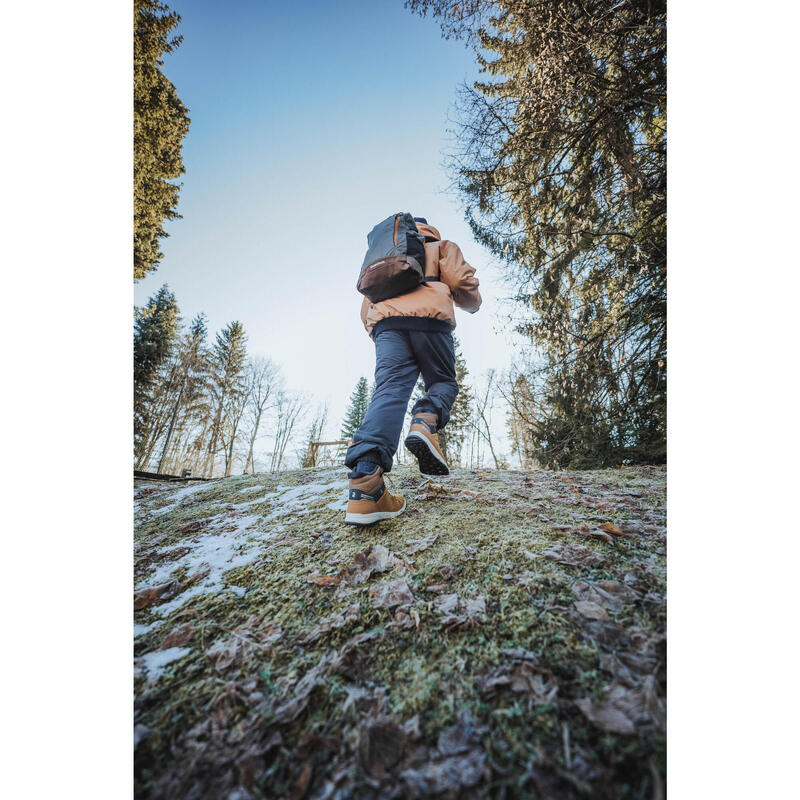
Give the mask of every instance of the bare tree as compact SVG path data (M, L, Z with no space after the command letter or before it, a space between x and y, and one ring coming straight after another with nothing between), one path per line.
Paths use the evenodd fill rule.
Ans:
M491 369L487 372L485 389L481 397L479 394L475 402L476 417L476 424L478 432L486 442L489 448L496 469L501 469L501 464L493 445L491 434L491 415L494 397L494 388L495 370Z
M518 457L520 465L523 469L535 469L541 465L533 455L533 432L537 430L537 412L538 408L533 387L524 372L520 371L517 367L513 367L504 377L504 381L498 382L498 391L508 404L507 426L511 442L512 453Z
M275 440L270 467L271 473L279 470L284 457L285 451L297 421L301 413L306 410L307 404L306 399L299 395L282 390L278 392L275 410L276 416Z
M279 368L270 359L258 356L249 360L247 365L248 395L248 406L250 424L249 433L249 448L244 470L254 472L254 447L264 412L275 402L275 394L280 389L281 378Z
M220 437L222 441L225 464L225 477L230 476L233 468L234 452L239 426L245 410L249 394L247 385L243 383L230 392L226 405L224 423L220 431Z
M301 466L304 468L314 467L318 465L318 449L314 444L322 439L324 430L327 423L328 411L328 405L318 406L316 414L309 428L305 447L301 457Z
M168 451L176 425L177 418L182 408L191 371L196 370L199 360L203 357L202 348L207 332L206 319L204 314L200 314L193 320L190 330L185 338L179 357L177 384L177 395L172 405L172 410L157 469L159 473L163 472Z

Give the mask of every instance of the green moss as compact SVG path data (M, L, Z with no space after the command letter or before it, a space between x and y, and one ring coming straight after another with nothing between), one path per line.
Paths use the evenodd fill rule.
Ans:
M354 743L363 709L343 711L350 686L385 693L385 709L404 721L417 714L428 744L466 708L491 731L486 746L499 769L493 780L513 788L537 751L563 765L563 725L568 725L573 746L600 765L616 758L641 763L642 781L649 773L646 760L664 750L658 733L636 740L599 731L574 707L573 698L596 697L609 678L599 667L599 650L574 622L574 581L621 580L630 572L655 596L664 595L664 537L651 535L617 540L613 546L579 534L580 523L600 518L621 525L664 510L664 469L646 469L576 473L493 472L484 478L462 470L432 485L408 468L392 472L393 491L405 493L409 512L394 520L366 529L343 525L343 514L328 507L342 492L332 488L304 503L303 514L281 514L276 498L236 507L286 488L341 479L341 472L323 469L230 478L213 482L161 515L151 513L170 504L176 489L161 490L139 499L135 532L137 574L144 582L152 571L209 530L211 519L223 538L242 516L276 516L257 525L243 540L253 549L251 563L225 572L222 583L247 589L241 598L228 590L189 599L159 625L136 639L136 656L156 650L167 634L188 622L195 628L188 656L169 665L160 679L149 685L144 674L135 681L137 721L154 731L137 756L137 795L146 796L158 780L182 769L179 754L189 731L213 716L226 732L257 717L267 729L280 728L286 749L269 756L255 785L290 794L302 763L291 752L312 735L341 738L340 760L355 759ZM488 697L480 693L477 677L508 664L510 647L536 652L543 667L554 670L560 691L554 704L533 707L526 696L503 689ZM331 650L341 651L356 635L377 628L381 634L360 646L350 665L311 692L307 708L291 724L280 726L270 714L281 699L290 698L297 682ZM379 543L406 562L389 575L376 575L362 584L323 587L309 582L309 575L337 575L357 554ZM217 669L207 651L255 617L280 628L279 639L251 649L223 670ZM419 629L394 627L391 613L374 607L368 590L377 582L403 574L414 594ZM435 603L442 592L486 597L487 622L470 627L443 630ZM551 545L559 544L588 546L606 557L605 563L588 567L569 567L540 557ZM664 607L636 604L610 614L618 625L664 631ZM308 642L307 633L324 619L339 613L359 602L359 617ZM429 549L404 557L409 542L437 534ZM154 606L135 613L137 623L159 622ZM314 769L314 788L333 767L327 763ZM187 569L179 568L171 577L188 582ZM598 511L594 504L608 500L611 508ZM256 485L264 491L241 492Z

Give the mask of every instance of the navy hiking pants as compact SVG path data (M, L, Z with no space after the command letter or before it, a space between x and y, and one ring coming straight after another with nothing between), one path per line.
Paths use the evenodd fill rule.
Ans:
M452 405L458 392L455 371L455 358L453 338L450 332L389 329L379 331L375 336L376 359L375 376L375 391L362 425L353 435L353 443L346 452L345 465L369 475L378 464L387 472L391 471L394 455L398 446L410 397L421 372L427 394L414 405L411 413L430 412L438 415L438 429L443 428L448 422Z

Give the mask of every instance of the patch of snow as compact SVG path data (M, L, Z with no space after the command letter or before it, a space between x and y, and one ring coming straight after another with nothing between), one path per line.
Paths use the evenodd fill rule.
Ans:
M265 488L264 486L259 484L259 485L248 486L238 490L238 493L241 494L247 493L255 491L262 490Z
M163 673L167 665L185 656L190 652L190 648L180 647L173 647L168 649L152 652L141 656L141 663L147 675L149 684L157 681Z
M346 488L341 497L337 500L328 504L327 507L335 511L345 511L348 503L348 492Z
M310 483L292 487L281 487L275 492L265 498L270 500L276 508L268 515L266 519L273 519L291 513L298 515L303 515L310 512L306 507L309 500L315 496L319 496L331 490L339 490L347 487L347 481L339 479L327 484L317 483Z
M257 558L264 542L274 538L283 526L278 526L270 530L260 530L255 527L262 521L259 516L249 515L236 518L225 513L211 519L208 533L198 536L182 545L190 550L177 558L158 565L152 573L136 588L148 588L166 582L177 568L184 567L190 576L199 571L208 571L207 575L169 601L153 607L154 614L163 617L180 607L192 598L201 595L218 593L227 587L222 575L229 570L248 565ZM177 548L172 545L159 551L159 555L168 555Z
M178 489L171 492L163 492L160 497L166 494L171 494L170 498L171 502L164 506L151 512L153 516L160 516L172 510L182 503L186 498L200 490L210 488L203 483L199 483Z
M137 589L154 587L169 580L176 569L184 568L189 576L204 572L208 573L171 600L153 607L153 614L163 618L182 606L189 600L200 595L215 594L227 588L242 596L247 588L228 585L222 576L230 570L250 564L263 552L263 544L284 531L286 526L271 521L290 514L301 515L309 513L308 503L330 491L340 492L347 489L347 480L338 479L328 483L315 482L297 486L280 486L273 492L252 502L272 501L273 507L267 516L252 515L234 516L229 509L207 520L203 533L183 541L178 548L174 543L157 551L158 555L166 559L138 584ZM173 508L196 487L188 487L172 495L180 499L167 508ZM337 511L341 506L341 501L337 501ZM180 555L181 550L188 550Z
M148 624L134 624L134 638L139 636L156 627L161 624L161 621L156 621Z

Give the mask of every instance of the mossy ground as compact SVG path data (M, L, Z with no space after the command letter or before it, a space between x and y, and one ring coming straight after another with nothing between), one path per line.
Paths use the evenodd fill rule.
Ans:
M665 568L665 469L639 467L585 472L456 471L448 477L427 480L409 467L392 472L390 490L405 495L409 506L401 517L365 529L343 524L344 471L325 469L237 477L183 487L144 481L136 482L135 590L171 585L138 602L135 650L136 796L144 797L288 797L654 797L662 793L665 764L664 696ZM414 598L398 608L379 605L374 587L404 577ZM485 598L485 615L464 613L460 624L444 617L441 597L456 594L460 602ZM360 581L358 555L380 544L390 552L391 563ZM459 751L447 743L466 729L464 719L472 720ZM436 536L427 548L411 554L415 542ZM459 767L458 759L471 759L472 773ZM389 729L394 750L379 738Z

